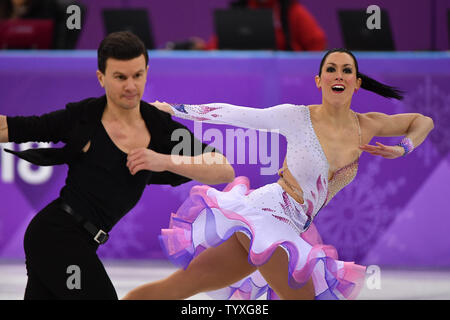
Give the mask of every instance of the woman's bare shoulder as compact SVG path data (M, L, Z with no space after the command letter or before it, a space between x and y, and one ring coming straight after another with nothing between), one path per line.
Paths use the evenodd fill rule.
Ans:
M375 136L379 130L379 128L380 124L378 120L379 116L384 114L377 112L372 112L360 113L355 111L358 117L359 122L361 127L367 134L371 136Z

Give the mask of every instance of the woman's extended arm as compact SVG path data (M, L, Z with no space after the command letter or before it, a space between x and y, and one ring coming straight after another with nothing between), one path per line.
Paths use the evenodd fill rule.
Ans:
M269 108L254 108L238 106L225 103L213 103L197 105L185 104L174 104L162 103L157 101L151 104L163 111L167 112L176 117L208 123L219 124L224 124L241 127L254 129L281 130L286 126L286 121L289 120L289 114L293 107L292 105L286 104L277 105Z

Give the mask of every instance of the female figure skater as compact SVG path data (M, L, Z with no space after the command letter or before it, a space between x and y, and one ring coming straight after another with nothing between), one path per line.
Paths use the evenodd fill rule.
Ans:
M193 187L187 200L171 218L169 229L162 230L161 241L171 260L182 268L163 280L142 285L126 295L124 299L183 299L200 292L211 291L213 298L254 299L267 292L269 299L355 299L364 283L365 267L349 262L339 261L335 247L323 244L317 230L312 222L320 209L328 203L336 193L352 181L357 173L359 156L363 151L389 159L393 159L406 155L422 143L434 126L431 118L415 113L388 115L376 112L361 114L350 109L353 94L362 87L388 98L403 99L399 90L380 83L359 73L357 61L352 53L344 49L334 49L326 53L321 62L319 75L315 77L316 85L322 92L322 104L309 106L285 104L263 109L247 108L219 103L200 105L170 105L166 103L153 103L159 109L181 118L260 129L278 129L287 139L286 158L279 172L280 180L251 191L247 177L238 177L221 192L206 185ZM374 136L406 136L397 146L388 146L377 142L375 146L368 144Z

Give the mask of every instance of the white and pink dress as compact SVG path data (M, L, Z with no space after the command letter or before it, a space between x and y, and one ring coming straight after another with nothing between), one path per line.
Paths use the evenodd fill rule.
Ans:
M206 185L192 187L189 196L175 214L171 216L169 228L162 230L160 238L162 246L169 258L175 265L186 268L192 259L206 248L218 246L225 241L235 232L242 232L251 239L248 262L258 266L268 261L276 248L280 246L287 252L289 261L289 285L294 288L302 287L312 276L316 299L355 299L364 284L366 267L351 262L339 261L335 247L323 244L320 236L312 221L322 207L326 205L336 193L353 180L357 172L359 158L334 173L332 178L328 180L329 164L313 127L309 108L302 105L283 104L263 109L243 107L220 103L199 105L171 105L176 117L209 123L224 124L253 129L276 130L286 138L287 144L286 162L289 170L303 190L303 205L296 201L275 182L254 190L250 189L249 178L239 176L222 191ZM278 298L258 271L226 288L208 293L215 299L256 299L266 292L268 300Z

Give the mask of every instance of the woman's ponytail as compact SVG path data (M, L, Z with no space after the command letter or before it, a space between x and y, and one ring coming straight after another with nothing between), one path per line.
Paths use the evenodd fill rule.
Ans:
M373 92L386 98L392 98L402 100L404 92L395 87L389 86L381 83L359 72L357 74L357 78L361 78L362 82L361 83L361 88Z

